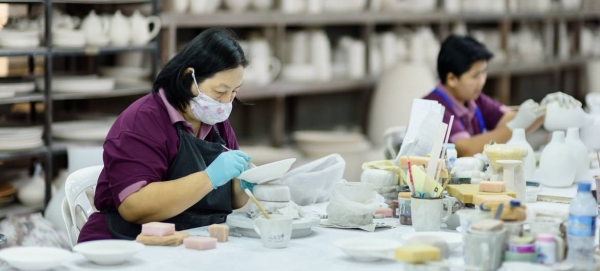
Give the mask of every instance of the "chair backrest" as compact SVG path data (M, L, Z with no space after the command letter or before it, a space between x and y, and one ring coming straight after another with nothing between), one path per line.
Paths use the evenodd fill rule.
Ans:
M93 192L99 176L104 166L100 165L79 169L68 176L65 185L66 202L67 206L65 206L63 201L63 215L69 236L73 245L77 241L80 230L92 213L96 211L93 204ZM79 196L84 196L85 201L78 201ZM68 208L68 217L65 212L65 208ZM67 217L71 222L67 223Z

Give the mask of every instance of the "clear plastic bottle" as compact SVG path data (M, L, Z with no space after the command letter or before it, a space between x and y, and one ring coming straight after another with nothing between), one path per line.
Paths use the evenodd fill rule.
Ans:
M573 264L576 271L593 271L594 267L594 249L596 225L596 217L598 213L597 203L591 193L591 184L588 182L580 182L578 185L578 192L576 196L570 203L570 212L567 230L568 252L567 261Z
M445 145L446 147L446 155L449 166L450 169L454 167L454 163L456 162L457 158L457 152L455 148L455 144L449 143Z

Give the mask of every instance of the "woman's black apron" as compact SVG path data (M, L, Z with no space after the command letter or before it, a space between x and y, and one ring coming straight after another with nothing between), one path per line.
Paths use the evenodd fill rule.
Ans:
M223 151L223 145L225 144L215 127L211 130L214 134L214 142L210 142L200 139L185 131L181 123L177 123L176 125L180 141L178 152L167 172L166 180L174 180L200 171L204 171ZM210 192L197 203L182 213L172 218L162 221L168 223L174 223L177 231L226 222L226 216L232 212L232 181L228 183ZM114 238L120 239L133 240L141 233L141 225L128 222L121 217L117 210L113 209L103 211L110 231Z

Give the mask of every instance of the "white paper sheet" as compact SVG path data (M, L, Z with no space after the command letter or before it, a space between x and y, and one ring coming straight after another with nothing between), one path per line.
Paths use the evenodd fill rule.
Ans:
M410 155L411 156L420 156L424 157L431 152L431 149L435 140L439 125L442 123L445 107L435 101L420 99L414 99L413 102L409 124L407 132L402 144L397 160L402 156Z

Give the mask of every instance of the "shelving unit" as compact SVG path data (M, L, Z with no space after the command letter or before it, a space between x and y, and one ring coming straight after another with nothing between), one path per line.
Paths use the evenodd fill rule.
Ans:
M545 13L464 13L450 14L440 11L423 13L373 12L305 14L285 14L279 11L274 10L269 12L255 12L233 13L222 11L212 14L180 14L167 11L162 13L161 17L163 29L161 43L163 62L176 54L178 47L178 30L189 29L201 29L213 27L229 27L235 29L255 29L263 32L264 36L271 44L277 58L284 60L286 36L289 30L301 27L352 27L357 30L358 36L368 46L369 37L381 26L413 26L434 25L440 41L450 33L451 25L458 22L464 22L468 24L479 24L496 25L502 36L502 47L506 50L508 37L513 23L528 22L556 22L565 21L582 25L585 21L600 19L600 12L584 11L556 11ZM276 81L266 86L261 87L245 86L238 96L241 100L272 99L270 126L270 137L272 146L282 146L286 140L286 133L290 112L290 101L293 97L337 92L364 91L370 93L374 88L377 78L370 78L362 80L339 80L322 83L295 83ZM494 96L504 103L510 103L512 84L511 78L518 76L525 76L549 73L559 73L564 70L581 67L590 59L581 57L573 57L566 60L552 59L535 62L524 62L490 63L488 76L494 79ZM368 108L368 98L361 100L361 104ZM363 128L368 125L362 122Z
M24 94L18 94L14 97L6 99L0 99L0 104L30 103L33 109L34 104L40 102L44 103L44 146L37 149L14 152L0 152L0 162L18 159L38 157L45 158L44 174L46 179L45 201L46 205L50 198L50 186L53 173L53 160L55 155L67 153L64 143L55 147L52 139L53 101L64 100L95 99L102 98L120 97L145 94L151 92L151 84L136 86L117 86L113 91L104 93L56 93L51 90L53 71L53 59L57 57L86 56L94 56L133 51L148 51L153 53L152 78L156 75L158 64L159 44L153 41L145 45L137 46L117 46L69 48L52 47L52 32L48 26L52 26L52 8L54 4L75 4L98 5L139 4L148 3L152 4L152 13L158 16L159 0L32 0L28 1L10 0L0 0L0 3L37 4L44 5L45 24L44 35L45 44L41 47L32 49L10 49L0 48L0 56L44 56L44 91ZM10 208L0 208L0 218L8 212L24 210L23 206L11 205Z

